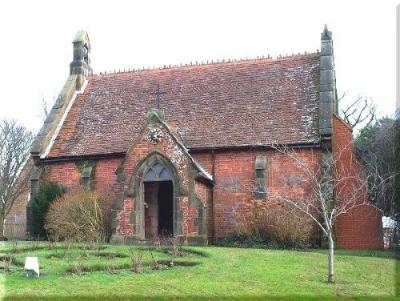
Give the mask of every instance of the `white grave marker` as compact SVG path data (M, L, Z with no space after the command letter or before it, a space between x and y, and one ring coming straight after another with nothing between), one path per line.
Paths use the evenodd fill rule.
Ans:
M38 257L26 257L25 260L25 264L24 268L26 272L26 276L28 277L29 276L29 272L33 272L32 271L39 277L40 272L39 271L39 264Z

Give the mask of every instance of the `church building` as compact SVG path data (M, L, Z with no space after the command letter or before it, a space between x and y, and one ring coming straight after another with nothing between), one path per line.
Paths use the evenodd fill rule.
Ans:
M27 229L29 230L29 200L33 199L41 181L55 181L66 190L90 189L111 197L112 234L111 242L127 242L149 239L158 235L168 234L185 237L191 243L206 244L235 233L239 220L249 209L250 202L255 199L268 202L268 193L277 193L293 188L286 183L291 177L302 178L297 169L272 147L277 144L295 149L304 157L334 152L352 141L351 128L338 116L338 109L332 33L325 28L321 36L321 51L274 58L269 57L241 60L232 60L120 72L93 74L90 61L91 45L87 32L78 32L73 42L73 60L70 66L70 74L40 132L35 139L31 152L34 165L30 186L30 196L18 210L27 212ZM338 248L382 249L381 213L372 207L363 206L341 216L336 225L336 239ZM302 193L300 187L294 193Z

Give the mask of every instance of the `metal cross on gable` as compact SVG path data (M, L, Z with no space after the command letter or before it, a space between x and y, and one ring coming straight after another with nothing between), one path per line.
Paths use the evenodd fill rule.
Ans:
M157 87L156 92L152 93L151 94L156 96L157 108L157 109L161 109L160 108L161 95L168 93L164 91L160 91L160 86L158 83Z

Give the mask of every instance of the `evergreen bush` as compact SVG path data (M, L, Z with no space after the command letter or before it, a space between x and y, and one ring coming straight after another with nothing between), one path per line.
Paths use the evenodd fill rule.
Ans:
M38 239L43 239L47 238L47 234L45 228L44 230L45 217L50 206L53 201L57 198L61 196L64 192L61 186L54 182L44 182L40 184L38 194L34 199L32 203L32 232L33 238Z

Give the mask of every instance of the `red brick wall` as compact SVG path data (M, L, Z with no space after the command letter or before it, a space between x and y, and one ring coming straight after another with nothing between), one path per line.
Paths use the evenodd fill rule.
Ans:
M381 216L381 211L367 203L356 207L348 212L338 217L336 224L336 239L338 248L353 249L383 249ZM335 160L338 160L337 169L339 173L344 173L359 174L363 176L362 168L356 159L354 155L352 143L352 131L345 122L335 115L333 119L333 142L332 149ZM338 195L338 198L346 199L346 195L352 193L347 190L354 187L353 183L346 183L337 190L344 195ZM359 196L359 204L367 202L367 193L366 188Z
M212 189L210 186L198 181L196 182L195 183L195 190L196 196L200 198L204 205L206 210L203 222L205 223L203 227L206 227L207 232L204 234L206 234L208 239L211 240L213 231L212 230L213 224L212 215L213 217L212 198Z
M80 172L75 162L57 162L59 163L54 163L47 165L47 169L43 176L43 180L55 182L59 184L63 187L68 190L75 190L80 188Z
M117 176L116 172L121 162L121 159L116 158L112 159L103 159L99 160L96 164L95 175L92 186L99 194L107 196L111 203L115 201L117 194L123 189L122 184L117 182Z
M338 217L336 225L336 239L338 248L349 249L383 249L382 231L381 222L381 212L375 208L363 205L352 210L345 214Z
M121 161L121 159L112 158L114 159L99 159L96 163L94 178L92 182L92 186L98 193L107 195L110 199L111 202L115 200L115 195L118 191L119 187L118 187L116 171ZM80 171L75 162L59 162L55 163L47 164L47 170L41 179L51 181L58 183L68 190L72 190L81 189L80 180L81 176Z
M273 195L287 195L288 191L294 195L299 196L307 194L307 185L304 185L305 178L301 170L296 167L291 159L277 151L248 151L215 152L215 185L213 193L205 186L199 183L195 184L195 192L206 205L208 235L211 236L213 220L212 214L214 209L216 237L222 237L233 233L237 229L240 218L247 215L250 210L251 201L254 197L255 165L255 159L257 155L265 156L267 161L266 168L266 187L268 192ZM121 163L121 159L102 159L97 162L95 178L93 182L94 188L100 192L110 193L113 199L118 192L128 189L130 178L134 173L140 161L153 151L157 150L171 160L176 167L183 182L184 190L189 191L189 180L187 172L188 161L171 137L166 133L160 144L154 145L149 143L142 137L129 152L123 164L127 178L124 184L119 184L115 172ZM338 247L347 248L382 248L380 212L369 206L362 206L347 214L340 217L337 222L336 232ZM79 170L74 162L63 162L49 165L45 178L59 183L69 189L75 189L80 187L80 175ZM181 197L179 201L183 215L182 228L183 233L187 235L195 235L197 230L195 221L198 217L198 209L190 207L188 197ZM344 122L335 116L334 123L333 151L335 155L340 150L351 144L351 131ZM120 222L117 229L120 234L127 235L132 235L135 230L131 220L131 214L134 209L134 199L126 198L118 215ZM304 160L318 164L320 157L320 149L303 149L298 151L300 157ZM193 153L194 158L211 174L213 162L211 153ZM359 170L360 166L354 159L352 151L342 152L341 158L342 166L347 166ZM211 201L213 196L214 208Z
M146 156L156 151L162 154L172 162L176 169L181 179L183 187L187 190L189 181L187 173L187 167L189 163L188 159L184 154L183 150L177 145L171 135L164 131L164 137L159 144L152 144L146 140L146 131L144 134L132 147L128 152L123 164L125 172L127 176L127 181L125 181L125 190L128 190L131 183L131 178L135 175L136 169L141 161L146 158Z
M204 152L202 153L195 153L191 154L194 159L207 171L211 174L212 174L212 165L213 167L212 154L209 152Z
M307 185L304 185L305 178L301 170L295 166L294 162L284 154L272 150L270 151L235 151L215 153L215 178L214 197L215 233L217 238L233 234L240 225L240 221L250 213L251 207L251 202L254 198L255 166L255 160L258 155L265 156L267 161L265 173L266 173L266 185L267 191L273 195L283 195L287 196L288 192L294 195L303 195L307 193ZM319 163L320 151L316 149L303 149L298 151L300 158L307 162L312 162L317 165ZM212 154L201 153L192 155L208 172L212 172Z
M215 233L216 237L222 237L233 233L236 229L238 225L238 218L248 213L250 200L253 198L254 174L254 168L255 154L250 152L226 152L215 154L215 180L216 182L214 194L215 222Z
M195 222L197 217L198 217L198 209L190 206L188 197L181 197L179 201L180 207L182 214L183 218L182 219L182 234L186 236L194 236L198 235L198 231L197 226Z
M146 140L146 130L143 136L132 146L124 160L118 159L101 159L96 162L95 175L92 186L98 193L108 195L112 201L115 201L118 193L129 190L132 183L132 178L135 174L140 162L148 155L155 151L160 153L170 160L175 167L180 177L184 195L178 198L178 202L183 216L181 228L184 235L192 236L198 234L197 221L199 214L198 209L190 204L188 196L189 188L189 176L188 172L191 162L182 149L177 145L175 140L167 131L163 131L164 135L160 143L156 144L152 144ZM53 181L60 184L68 190L80 189L80 172L75 162L50 163L42 179ZM135 234L135 226L132 222L132 214L135 209L135 199L128 197L123 200L122 208L117 212L117 233L126 236L130 236ZM207 189L203 184L199 183L194 186L195 192L206 208L208 194ZM116 170L122 165L127 179L122 184L117 181Z
M147 131L143 131L142 135L130 149L123 163L124 171L126 176L126 180L124 184L124 191L127 191L131 188L130 185L134 184L134 178L142 160L154 152L160 153L170 160L176 169L182 182L182 187L187 193L189 189L189 178L187 173L189 160L180 147L176 143L174 139L163 127L159 127L163 133L163 137L159 144L153 144L147 141L146 137ZM187 221L188 218L192 219L192 215L196 215L198 209L189 208L188 199L187 197L177 198L183 215L182 226L182 231L186 234L194 232L193 227L193 220ZM128 227L132 224L125 224L126 220L120 220L122 230ZM131 206L129 214L132 214L135 207ZM124 210L127 210L124 206Z
M253 197L252 191L255 177L254 164L257 155L263 155L267 158L266 175L266 186L269 193L273 195L288 195L288 192L296 196L306 195L308 187L303 182L305 178L302 171L294 165L293 161L285 155L275 151L258 152L254 151L245 151L243 152L233 152L215 153L215 177L214 200L216 224L216 236L219 237L231 234L235 231L240 216L246 216L250 208L250 202ZM381 212L370 205L362 205L350 212L339 217L336 230L338 248L358 248L379 249L383 246L381 230ZM361 167L355 159L352 147L352 133L350 128L335 115L334 120L333 154L340 154L339 169L350 170L355 173L362 173ZM318 149L303 149L298 151L302 160L318 166L321 153ZM212 154L201 153L192 155L198 160L208 172L212 173ZM363 196L366 197L366 190ZM343 189L343 193L347 190Z
M128 198L123 201L123 206L122 210L118 212L118 216L117 218L119 222L117 226L116 232L121 235L128 236L130 236L134 235L135 231L135 225L132 223L131 218L131 214L133 209L134 211L135 200L132 198Z

